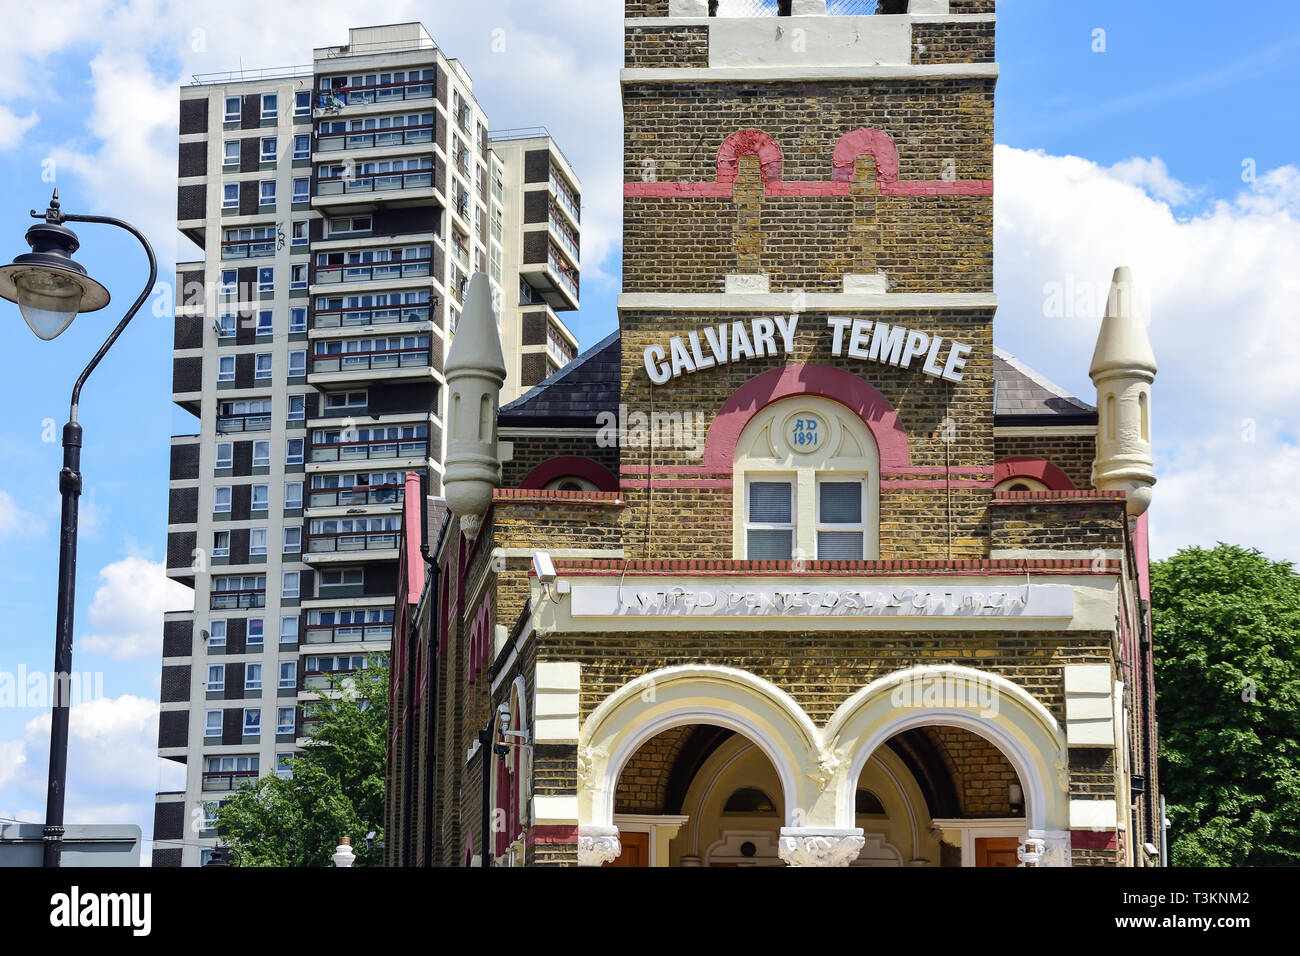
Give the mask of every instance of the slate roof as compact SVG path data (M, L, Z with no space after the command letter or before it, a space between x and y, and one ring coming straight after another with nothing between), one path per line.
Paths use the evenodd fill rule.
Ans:
M614 332L515 400L500 409L499 425L505 427L597 427L596 416L601 411L617 412L620 400L621 376L621 345L619 331Z
M1098 421L1095 407L1072 395L1034 370L1024 365L1002 349L994 347L994 416L996 425L1063 425L1068 424L1091 425Z
M619 333L615 331L567 365L500 410L499 425L509 427L597 427L596 416L603 411L617 411L620 399L621 369L621 345ZM1063 389L1001 349L994 348L994 417L997 425L1091 425L1097 422L1096 408Z

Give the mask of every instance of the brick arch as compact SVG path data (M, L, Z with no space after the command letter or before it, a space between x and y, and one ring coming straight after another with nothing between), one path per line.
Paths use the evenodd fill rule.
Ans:
M833 155L833 180L837 182L852 182L857 157L865 154L874 158L877 182L883 192L886 185L897 182L899 165L898 149L892 138L885 131L869 128L859 128L844 135L836 144Z
M1075 486L1067 474L1057 466L1044 459L1031 456L1016 456L1003 459L995 463L994 474L994 482L995 486L1009 479L1020 477L1029 478L1043 483L1051 491L1074 491Z
M759 161L761 176L765 183L779 182L782 178L783 158L781 148L774 139L761 130L750 129L739 131L728 137L719 148L717 163L717 183L732 184L738 179L740 157L747 155L756 155Z
M906 434L893 407L883 395L862 379L842 369L815 364L799 364L779 367L763 373L745 383L730 396L715 417L706 440L703 462L707 468L730 472L734 464L735 449L743 429L756 414L769 404L787 397L813 395L837 401L858 415L872 433L878 447L881 469L910 467L910 451Z
M574 476L586 479L596 486L598 490L605 492L618 492L619 482L607 468L588 458L577 456L559 456L543 462L535 467L525 476L520 485L524 489L543 489L545 485L558 478Z

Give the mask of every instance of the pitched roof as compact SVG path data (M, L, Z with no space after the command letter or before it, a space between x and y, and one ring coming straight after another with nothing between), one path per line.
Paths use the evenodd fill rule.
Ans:
M603 411L617 411L620 399L621 379L621 342L619 332L615 331L514 401L501 408L499 418L500 426L547 427L597 427L596 416Z
M621 344L619 332L615 331L523 395L501 409L499 421L502 426L527 427L596 427L597 413L617 410L620 399L621 373ZM994 347L994 417L998 425L1089 425L1097 422L1096 409L1025 365L1003 350Z
M1095 407L1074 396L1039 373L1020 362L1002 349L994 347L994 409L995 425L1096 424L1097 414Z

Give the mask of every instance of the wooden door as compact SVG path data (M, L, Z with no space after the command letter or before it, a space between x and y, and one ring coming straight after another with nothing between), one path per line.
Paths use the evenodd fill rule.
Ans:
M990 837L975 839L976 867L1019 867L1019 862L1017 851L1020 844L1018 837Z
M619 837L622 848L620 855L613 861L603 864L606 867L649 867L650 863L649 844L649 833L620 832Z

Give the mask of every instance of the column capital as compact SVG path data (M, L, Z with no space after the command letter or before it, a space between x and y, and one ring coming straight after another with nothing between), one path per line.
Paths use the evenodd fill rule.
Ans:
M1020 837L1021 844L1017 851L1021 866L1032 865L1036 867L1071 867L1071 838L1069 832L1065 831L1031 830Z
M781 827L778 854L789 866L847 866L855 860L865 843L862 828L790 827Z
M581 825L578 829L578 838L577 853L579 866L597 867L614 860L621 854L621 845L618 828L613 826Z

